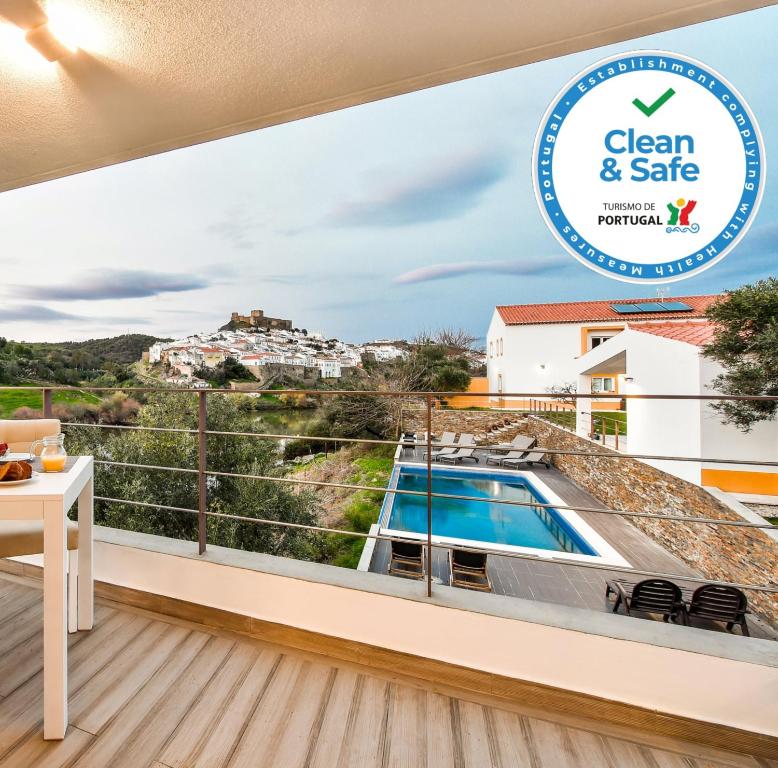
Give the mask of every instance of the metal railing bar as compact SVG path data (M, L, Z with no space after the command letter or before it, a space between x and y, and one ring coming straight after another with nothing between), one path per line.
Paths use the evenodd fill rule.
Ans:
M179 512L185 512L197 514L200 512L194 509L177 507L156 503L152 503L119 499L111 497L97 496L97 495L93 497L95 501L101 501L108 502L160 509Z
M198 547L200 555L204 554L207 544L207 530L205 513L207 509L207 477L206 473L207 453L207 440L206 436L207 424L207 398L203 391L198 396Z
M547 448L540 446L535 446L529 449L521 449L527 452L545 453L552 455L564 455L585 456L595 458L618 459L642 459L676 461L735 464L762 466L778 466L778 461L768 461L744 459L725 459L701 457L690 457L647 454L609 453ZM494 451L496 450L505 451L506 448L497 444L477 444L473 446L478 450ZM394 446L400 444L404 447L420 448L424 446L417 443L411 443L400 441L393 441ZM435 442L432 446L436 448L445 447L463 447L458 443L450 443Z
M198 474L199 470L194 469L156 465L150 465L126 462L120 462L109 460L101 460L95 459L93 464L116 466L133 468L159 470L194 474Z
M435 498L486 503L495 503L528 508L543 508L600 514L607 514L626 517L636 517L678 522L773 530L778 530L778 526L767 523L753 523L745 520L741 521L659 513L622 511L614 509L511 500L503 500L494 498L432 492L430 498ZM351 490L359 490L385 494L395 494L428 497L428 492L422 491L351 484L263 475L223 472L207 470L206 475L249 479L298 485L311 485L319 487L333 487ZM95 460L95 464L134 468L179 472L198 475L201 470L103 460Z
M304 440L312 442L338 442L371 444L396 446L399 442L395 439L352 438L335 436L313 436L277 433L267 433L228 431L206 430L205 435L228 436L236 436L255 437L265 439L294 440ZM413 447L418 445L412 442L406 442L402 444L406 447Z
M427 496L426 492L405 490L391 490L385 487L381 487L321 481L262 475L258 475L210 470L205 473L210 476L260 480L280 482L288 484L311 485L325 487L331 487L354 490L361 490L379 493L398 493L417 496Z
M165 387L124 387L56 386L38 385L21 387L8 385L1 385L0 390L52 391L121 392L197 393L214 394L254 394L268 396L277 396L282 394L320 396L354 396L402 398L422 400L428 395L436 399L457 397L492 398L496 400L512 398L536 398L545 402L555 402L553 394L546 392L466 392L451 391L437 392L415 391L289 389L269 390L265 389L187 388ZM564 399L619 399L647 400L656 399L722 401L778 401L778 395L722 395L718 394L702 395L593 393L564 393Z
M151 427L134 425L114 425L99 423L68 422L63 421L60 426L71 426L122 430L139 431L164 432L173 433L198 434L198 429L174 428Z
M206 516L245 522L256 522L260 524L273 525L277 525L285 528L309 530L323 533L339 535L343 534L366 539L373 538L382 538L376 535L362 532L328 528L323 526L315 526L285 521L279 521L262 518L255 518L247 516L216 512L206 511ZM408 541L411 539L396 537L390 537L396 540Z
M432 504L433 495L432 490L432 470L431 466L432 456L432 398L427 394L426 403L426 472L427 540L427 596L432 597L432 561L433 557L432 540L432 525L433 521Z
M749 466L778 466L778 461L768 461L744 459L725 459L709 457L691 457L649 454L609 453L546 448L536 445L531 452L541 452L553 455L585 456L594 458L660 460L744 465ZM272 433L240 432L206 430L205 435L253 437L263 439L296 440L315 442L343 442L365 444L398 446L414 449L424 446L419 443L388 439L384 440L367 438L350 438L334 436L329 437ZM127 430L192 434L199 434L197 429L145 427L134 425L112 425L75 422L63 422L62 426L70 426ZM477 444L476 449L487 451L504 451L505 448L496 444ZM434 447L463 447L457 443L434 442Z
M712 525L722 525L736 527L768 529L778 529L778 527L767 523L752 523L748 521L736 521L714 518L705 518L657 513L634 512L588 507L577 507L559 504L498 499L455 494L451 494L403 489L369 486L322 481L216 471L210 471L206 473L212 476L248 479L323 487L334 487L355 490L363 490L383 494L387 493L466 501L476 501L484 503L496 503L519 507L561 509L572 511L579 511L630 517L639 517L680 522L691 522Z
M468 546L453 545L440 542L433 542L433 548L448 550L462 550L483 553L490 555L548 563L555 565L647 576L698 583L732 586L737 588L778 594L778 586L743 584L733 582L719 581L693 576L649 571L620 566L564 560L551 556L547 557L527 553L511 552ZM298 529L310 530L327 534L342 535L381 541L398 541L419 543L419 539L415 538L388 535L380 533L374 534L287 522L218 512L206 511L206 516L231 520ZM96 496L96 500L163 509L199 514L199 510L175 507Z

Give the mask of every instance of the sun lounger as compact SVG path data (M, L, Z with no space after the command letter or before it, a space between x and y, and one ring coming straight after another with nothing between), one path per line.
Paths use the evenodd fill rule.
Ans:
M475 445L475 440L473 435L468 433L463 433L456 442L456 446L448 448L442 448L438 451L434 451L431 455L432 460L439 461L456 454L464 447L467 446Z
M544 458L545 454L541 452L530 452L519 458L515 458L503 457L500 465L515 468L525 465L541 464L550 469L550 463Z
M433 441L433 445L436 443L442 443L445 447L439 449L432 452L432 457L434 458L440 455L445 455L454 453L457 449L456 447L450 447L450 444L454 443L456 439L456 433L452 432L444 432L439 441ZM423 458L427 458L427 451L425 450L423 454Z
M616 599L612 610L615 614L623 603L627 615L631 615L632 611L661 614L666 623L670 618L674 621L680 619L684 623L686 611L681 588L672 582L662 579L647 579L631 585L620 580L607 581L606 586L606 598L611 594L616 594Z
M458 445L462 446L452 453L438 456L437 461L456 464L460 461L468 459L477 463L478 460L474 453L476 447L474 437L470 435L463 434L459 440Z
M516 450L521 451L525 451L533 447L537 441L535 437L524 435L518 435L509 443L499 443L492 447L497 450L508 451L512 451Z
M487 554L455 549L449 551L450 585L483 591L491 591L492 587L487 568Z
M504 455L488 455L486 459L486 464L493 464L502 465L504 461L519 461L524 458L527 452L524 450L512 450Z
M424 550L422 544L414 542L391 540L391 554L388 571L389 574L408 578L421 579L425 574L425 565Z
M437 460L446 463L457 463L460 461L471 460L477 463L479 459L474 455L475 447L469 448L463 448L458 450L454 453L449 455L440 456Z
M701 618L724 622L728 631L732 631L735 624L740 624L742 635L750 636L746 620L746 615L749 611L747 597L741 590L733 587L708 584L701 586L695 590L688 604L686 611L687 619Z

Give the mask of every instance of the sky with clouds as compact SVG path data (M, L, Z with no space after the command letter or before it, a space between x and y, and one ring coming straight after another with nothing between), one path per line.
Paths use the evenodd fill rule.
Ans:
M778 7L774 7L411 94L0 194L0 335L23 340L65 340L139 332L171 337L218 327L235 311L263 308L268 314L291 318L296 325L353 341L414 336L421 329L457 325L483 337L495 304L651 296L656 290L600 277L564 253L544 224L532 192L530 165L533 140L542 114L558 90L574 73L604 56L640 47L674 50L700 59L727 77L745 96L761 125L768 159L778 156L778 105L773 97L778 59ZM768 171L764 200L752 229L733 253L700 276L665 286L674 295L715 292L778 272L778 184Z

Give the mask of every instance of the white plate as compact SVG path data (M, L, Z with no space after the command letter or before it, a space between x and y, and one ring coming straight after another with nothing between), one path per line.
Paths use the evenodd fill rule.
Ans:
M27 483L32 481L36 479L38 473L33 472L32 476L26 479L11 481L0 481L0 489L7 486L14 486Z
M8 452L1 456L0 457L0 463L5 463L15 461L32 461L34 457L33 457L31 453L16 453Z

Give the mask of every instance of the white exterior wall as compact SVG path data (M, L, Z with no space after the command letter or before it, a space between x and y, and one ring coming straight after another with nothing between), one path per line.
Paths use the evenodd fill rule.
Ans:
M322 378L339 378L341 375L341 365L339 361L327 360L320 360L318 363Z
M761 461L778 461L778 421L758 423L748 434L731 425L722 424L720 415L711 408L708 401L627 400L628 444L630 453L732 459L740 457ZM702 356L700 348L690 344L628 329L580 359L579 393L589 392L590 378L587 374L621 353L626 353L626 377L633 381L621 380L620 389L621 394L663 394L696 395L715 394L710 382L723 370L720 365ZM714 462L646 461L653 466L700 485L702 468L778 473L778 467L764 467L745 464L718 464ZM579 412L577 416L577 433L588 436L590 429L590 416L581 412L591 410L591 401L579 399Z
M609 359L626 352L626 377L622 382L622 394L662 394L699 395L699 354L696 346L628 329L580 358L578 365L582 372L579 381L579 392L589 392L590 378L587 372L595 371ZM699 401L647 400L627 400L627 438L630 454L656 454L693 457L701 455L701 407ZM694 483L700 484L700 462L669 461L646 461L651 465ZM578 416L578 430L581 435L585 433L585 420ZM586 408L585 402L581 402L579 407Z
M153 364L161 362L161 353L163 349L163 345L160 343L154 343L149 349L149 362Z
M668 454L678 456L698 457L702 455L701 432L701 401L687 400L627 400L627 409L629 453L642 454ZM624 394L664 394L699 395L699 351L696 346L634 331L628 340L626 376L634 381L624 383ZM701 466L700 462L647 461L651 465L699 485L701 478Z
M745 433L734 426L721 424L721 415L712 409L709 404L705 404L702 409L701 420L703 457L733 459L738 457L764 461L778 461L778 421L761 422L753 426L751 432ZM700 355L701 394L713 394L714 390L710 387L710 383L724 369L717 363ZM728 464L704 463L703 468L772 473L778 473L778 467L767 467L744 464Z
M229 611L267 621L454 664L692 718L778 736L775 689L778 684L778 672L770 642L639 620L598 612L436 585L434 598L427 598L422 584L414 581L211 546L201 557L190 543L96 527L95 578L104 582ZM733 705L733 690L748 706ZM23 561L41 564L41 556L23 557ZM691 684L673 685L672 680L695 681Z
M506 326L496 310L486 338L487 370L490 392L498 392L498 375L502 374L502 391L508 393L544 393L550 387L576 381L579 367L577 363L581 346L580 335L582 326L599 327L597 323L576 323L521 325ZM498 340L502 338L502 354L497 354Z

